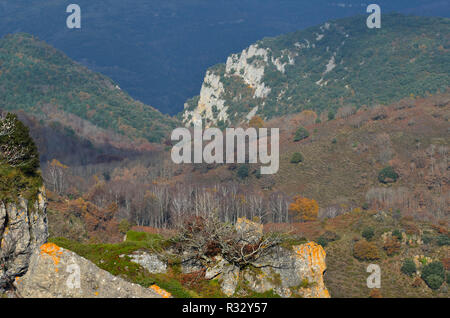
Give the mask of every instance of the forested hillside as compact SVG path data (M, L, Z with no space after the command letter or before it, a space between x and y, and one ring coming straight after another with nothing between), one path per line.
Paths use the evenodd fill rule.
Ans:
M155 107L164 113L175 114L181 111L185 100L198 93L206 68L222 61L231 53L240 51L252 43L266 36L276 36L319 24L334 18L365 14L367 5L358 0L337 1L333 0L213 0L191 0L187 1L173 0L106 0L102 1L78 0L74 3L81 6L82 30L71 30L66 27L66 7L71 2L51 0L0 0L0 37L10 33L23 32L32 34L66 53L72 59L113 79L134 98ZM450 17L450 4L441 0L377 0L384 13L394 11L410 14Z
M160 142L170 129L175 127L176 121L151 107L135 101L116 84L105 76L93 72L69 59L66 55L32 36L25 34L14 34L0 39L0 109L11 111L24 110L27 114L37 116L40 120L49 121L57 120L69 127L77 121L85 126L90 125L122 135L126 136L133 140L144 139L151 142Z

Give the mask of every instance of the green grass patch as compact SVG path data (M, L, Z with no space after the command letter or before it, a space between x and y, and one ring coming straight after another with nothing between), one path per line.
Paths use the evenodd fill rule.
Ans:
M289 249L293 246L304 244L308 242L307 238L295 236L286 234L285 233L282 239L282 243L280 245L285 248Z
M151 274L141 266L131 261L129 255L136 251L142 250L146 250L150 252L159 251L171 244L161 236L157 234L153 234L129 231L125 242L114 244L85 244L70 240L66 238L52 238L48 240L63 248L70 250L92 262L100 268L109 272L113 275L117 276L147 288L152 285L155 284L169 292L176 298L218 297L224 297L217 282L211 281L202 281L200 286L194 290L182 285L181 280L182 275L180 269L169 268L167 273L161 274Z

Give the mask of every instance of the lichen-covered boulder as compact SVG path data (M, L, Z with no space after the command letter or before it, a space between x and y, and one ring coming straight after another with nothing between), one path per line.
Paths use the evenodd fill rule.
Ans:
M48 237L47 224L45 189L41 188L38 193L36 198L32 203L23 197L19 197L16 202L0 202L0 291L10 289L15 277L23 275L27 271L29 263L30 257L35 249L46 242Z
M223 270L220 279L223 292L230 296L234 294L236 287L240 279L250 289L258 293L263 293L272 290L281 297L329 298L330 296L323 279L323 275L326 269L326 264L325 262L326 254L321 246L313 242L287 248L279 246L272 249L270 253L256 261L254 265L241 270L237 268L232 272ZM229 267L223 266L224 269Z
M330 297L327 289L324 284L323 275L326 269L326 254L322 246L313 242L288 247L278 246L273 247L249 265L241 268L230 263L220 255L215 256L210 259L205 270L205 279L218 279L223 293L228 296L235 296L240 282L249 289L261 294L271 290L282 297L289 297L326 298ZM260 242L263 235L263 225L244 218L239 218L235 226L236 231L244 241L250 244Z
M308 243L293 247L295 254L295 268L296 274L302 277L302 280L307 278L308 282L303 288L298 288L298 292L302 297L325 298L329 298L330 296L328 291L324 284L323 275L326 269L326 261L325 263L326 254L322 246L313 242Z
M76 254L68 250L62 248L52 243L46 243L36 250L31 257L28 270L24 276L17 278L14 284L19 295L23 297L40 298L155 298L167 298L172 296L170 294L155 285L148 288L128 282L121 278L114 276L106 271L101 269L91 262Z

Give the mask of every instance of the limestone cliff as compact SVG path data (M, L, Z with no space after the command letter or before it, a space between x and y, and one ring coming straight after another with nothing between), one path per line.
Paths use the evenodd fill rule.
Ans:
M224 64L215 65L208 70L199 96L186 102L183 117L184 124L189 125L202 121L208 126L216 125L222 128L229 124L238 125L257 115L265 120L306 110L321 112L336 111L339 107L347 105L358 107L390 103L412 95L423 96L424 82L431 91L436 91L450 82L448 74L432 65L446 65L444 61L448 61L448 54L431 48L446 47L445 38L439 35L449 31L448 23L443 19L410 17L392 14L384 16L384 27L389 28L389 33L370 32L367 28L365 18L361 16L337 20L304 30L261 40L238 53L230 55ZM418 41L419 36L425 38L427 46ZM394 51L392 43L397 43ZM376 64L377 72L372 71ZM391 61L386 64L379 61Z
M15 277L23 275L27 270L29 265L29 261L33 251L46 242L48 236L47 227L46 201L44 188L40 188L35 201L31 202L23 197L19 197L16 202L0 202L0 239L1 243L0 258L0 290L9 289Z
M199 99L196 107L192 110L187 109L183 114L183 120L186 125L197 125L201 124L203 119L214 122L221 120L228 121L227 108L224 104L226 102L221 98L224 91L224 88L220 76L211 71L207 71L200 93Z
M198 102L194 105L185 104L185 110L183 114L183 121L187 126L201 123L205 121L207 126L218 123L220 121L227 123L232 120L229 116L229 101L225 96L227 88L224 87L224 82L228 79L236 80L236 78L251 91L251 98L258 99L264 99L270 94L271 89L264 81L265 71L272 66L278 71L284 74L286 65L293 65L295 61L295 57L297 53L284 50L279 57L274 57L270 49L254 44L237 54L232 54L227 60L224 70L220 71L212 69L207 71L200 93ZM247 113L247 121L256 114L258 107L255 107ZM241 99L242 95L235 97L235 101Z

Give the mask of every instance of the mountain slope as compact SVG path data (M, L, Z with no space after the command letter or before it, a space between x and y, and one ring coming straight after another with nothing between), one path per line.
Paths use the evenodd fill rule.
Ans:
M319 112L333 110L346 105L358 107L365 105L386 104L411 95L424 95L445 89L450 84L450 20L443 18L429 18L406 16L392 14L383 16L382 29L368 29L366 25L366 17L356 17L332 21L321 26L273 38L267 38L259 41L240 53L231 55L225 64L216 65L208 70L199 96L195 97L187 102L182 116L185 123L190 124L201 119L208 123L223 126L226 122L239 123L246 115L248 120L255 114L267 118L299 112L306 109L311 109Z
M260 191L267 196L275 192L282 192L291 198L296 195L315 199L319 204L322 216L332 217L347 209L360 208L366 204L376 209L399 209L406 215L411 215L420 219L438 220L449 216L449 177L448 161L450 105L450 90L445 93L424 98L408 98L394 103L388 106L382 106L371 109L364 106L353 114L315 123L316 116L304 116L316 113L309 111L275 118L265 123L265 127L280 127L280 166L277 174L264 176L258 175L259 165L249 165L247 178L240 178L236 165L212 165L194 170L189 165L173 180L174 184L195 179L199 184L227 183L231 181L243 183L253 190ZM389 166L393 167L399 177L395 182L380 182L380 171ZM306 127L310 137L296 142L294 137L298 127ZM300 153L302 158L301 162L291 162L296 153Z
M265 36L274 36L316 25L330 19L365 13L366 6L362 6L360 0L337 1L333 0L244 0L193 0L189 1L171 0L127 0L108 0L102 1L76 0L82 11L82 30L71 30L65 27L66 7L70 2L51 0L35 0L40 5L30 5L30 0L0 0L0 37L10 33L23 32L32 34L66 53L74 60L113 79L134 98L153 106L165 113L174 114L181 112L185 99L198 93L206 68L225 59L230 53L239 51ZM450 17L450 4L441 0L377 0L384 13L394 11L412 14Z
M65 115L73 115L96 126L128 137L135 140L141 138L154 142L159 142L176 123L174 119L162 114L153 108L133 100L108 78L100 74L91 71L74 62L61 52L38 40L32 36L24 34L14 34L0 39L0 108L5 110L12 111L22 110L29 114L36 115L39 119L46 120L58 113Z

